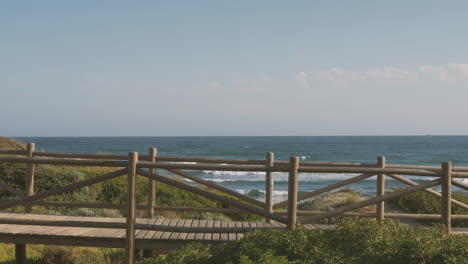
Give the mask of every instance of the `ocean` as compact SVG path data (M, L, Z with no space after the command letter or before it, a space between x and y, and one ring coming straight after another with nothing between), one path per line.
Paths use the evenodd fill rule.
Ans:
M158 147L158 155L167 156L179 156L254 159L265 159L266 152L275 152L275 160L288 160L290 156L297 156L304 161L327 161L375 163L378 156L385 156L387 164L431 165L440 166L442 161L452 161L453 166L468 166L468 136L300 136L286 137L23 137L15 138L23 142L36 142L36 150L42 150L52 152L126 154L130 151L137 151L142 155L146 155L150 147ZM265 192L265 174L253 172L195 171L191 171L194 175L221 185L257 199L263 199ZM299 175L299 192L309 192L357 175L358 174L303 173ZM287 195L287 173L275 173L275 201L286 199ZM376 190L375 176L348 186L367 195L375 195ZM403 185L387 176L386 186L387 190ZM409 177L418 183L432 178L415 176ZM171 176L167 171L159 170L160 174Z

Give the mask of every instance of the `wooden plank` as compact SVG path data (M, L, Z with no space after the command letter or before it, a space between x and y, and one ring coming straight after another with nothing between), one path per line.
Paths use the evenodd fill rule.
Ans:
M229 241L229 234L227 233L220 233L220 240L223 241ZM221 221L220 226L223 228L228 227L228 221Z
M185 219L184 223L183 224L184 227L191 227L192 221L194 220L190 219ZM180 240L186 240L188 233L180 233L177 239Z
M153 219L152 220L150 223L150 224L155 225L161 225L163 223L164 219L165 218L160 217L159 218ZM144 239L152 239L153 237L157 232L158 231L150 231L145 234Z
M196 219L195 218L192 222L191 227L198 227L199 225L200 220ZM194 233L188 233L187 238L185 239L189 240L193 240L195 239L195 235L197 234Z
M212 236L212 241L219 241L220 239L220 237L221 233L213 233ZM213 227L216 228L220 228L221 226L221 221L219 220L214 220L213 223Z
M169 238L169 239L173 240L177 240L180 234L180 232L173 232ZM180 226L178 227L184 226L185 219L178 219L176 223L175 222L174 226Z
M163 232L163 233L160 239L164 239L165 240L169 239L170 235L171 237L172 232ZM167 221L167 224L162 224L165 225L170 226L174 226L178 220L179 219L170 219L168 223Z
M207 220L206 227L207 227L207 233L204 234L204 240L207 241L211 241L213 236L213 233L209 233L209 229L208 228L212 228L214 225L214 221L212 220Z
M203 240L204 238L204 233L196 233L196 236L195 234L194 240ZM197 226L202 228L206 227L207 221L208 220L200 220L198 224L199 225Z
M228 235L228 239L229 241L233 241L237 240L237 235L234 233L229 233ZM228 227L235 227L236 225L234 221L228 221Z

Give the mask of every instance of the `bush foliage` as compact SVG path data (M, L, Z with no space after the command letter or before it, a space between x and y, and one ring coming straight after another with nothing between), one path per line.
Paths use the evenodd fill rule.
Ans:
M416 192L404 195L389 201L389 204L400 208L404 211L408 213L425 214L441 214L442 208L442 204L441 199L435 196L423 191ZM452 192L452 198L468 205L468 195L464 193L458 192ZM468 214L468 210L465 210L453 204L452 205L452 214ZM468 227L468 220L452 220L452 225L462 227Z
M282 264L291 263L299 264L316 263L330 264L341 263L468 263L468 236L456 235L446 236L440 226L429 229L419 227L408 229L396 221L386 220L385 225L379 226L375 221L366 219L347 219L336 229L318 230L308 230L300 228L294 231L271 230L267 231L257 231L249 233L241 240L218 246L197 244L191 244L180 250L171 252L167 255L141 261L141 264L180 264L184 263L201 264L270 263Z

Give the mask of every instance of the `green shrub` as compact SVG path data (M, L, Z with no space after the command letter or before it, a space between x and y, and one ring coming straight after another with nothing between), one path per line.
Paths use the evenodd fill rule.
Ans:
M251 263L372 263L468 263L468 236L458 235L446 236L440 226L428 229L419 227L410 229L406 228L397 221L386 220L383 226L378 225L375 221L366 219L345 219L343 224L333 229L322 230L318 229L310 230L299 228L294 231L273 230L248 232L243 239L217 246L197 244L192 244L180 250L171 252L166 256L160 256L140 262L145 264L186 263L196 264Z
M400 208L408 213L427 214L441 214L442 208L441 210L442 204L441 199L435 196L423 191L419 191L408 194L399 197L391 200L388 203L393 206ZM468 194L457 192L452 192L452 198L461 202L468 204ZM452 204L452 214L468 214L468 210L465 210L457 206ZM468 227L468 220L452 220L452 226Z

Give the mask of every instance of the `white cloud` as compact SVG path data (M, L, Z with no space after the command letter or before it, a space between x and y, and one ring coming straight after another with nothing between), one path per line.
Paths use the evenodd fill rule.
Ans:
M406 69L401 67L389 66L368 69L363 71L357 71L349 69L337 68L332 68L309 72L299 71L294 76L294 81L301 86L309 88L314 83L338 83L361 82L372 81L376 82L385 81L423 81L427 80L450 81L468 81L468 64L450 63L446 65L425 65L413 68Z

